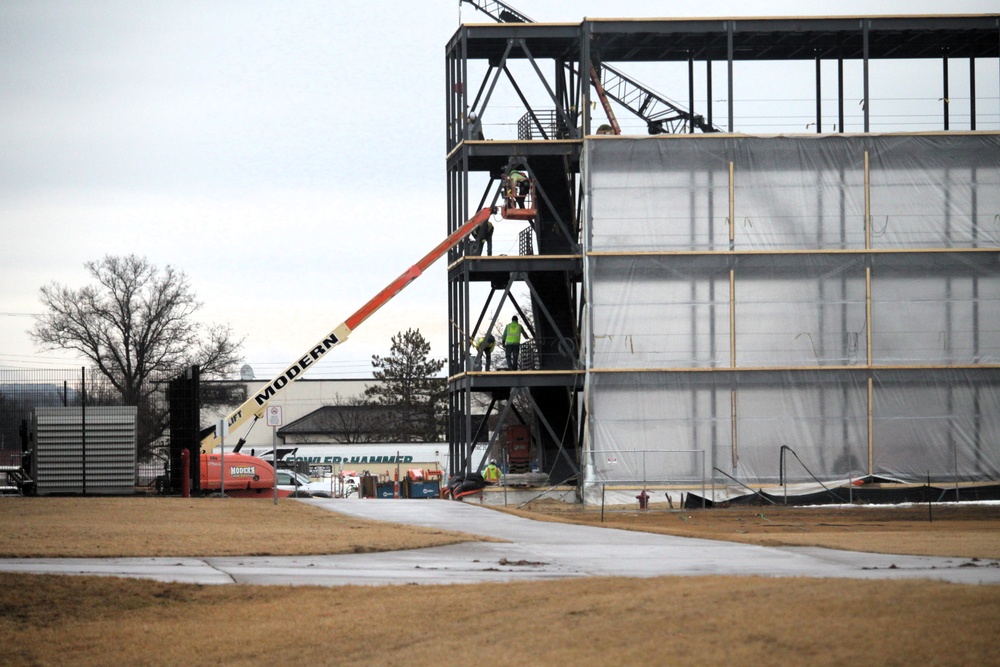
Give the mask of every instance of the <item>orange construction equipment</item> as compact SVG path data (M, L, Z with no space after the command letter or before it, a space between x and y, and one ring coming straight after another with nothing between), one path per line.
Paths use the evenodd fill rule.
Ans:
M255 497L268 498L272 497L275 480L274 470L270 464L259 458L237 453L227 453L224 458L225 474L222 476L223 458L222 454L202 454L200 461L201 472L200 476L201 490L204 494L223 490L226 495L237 497ZM285 496L289 495L289 491L279 491L279 495Z
M462 241L480 225L489 219L492 212L490 208L484 208L453 232L443 241L366 303L345 321L336 327L285 370L260 389L226 417L226 424L230 430L235 430L248 422L247 431L259 420L263 418L265 406L290 383L298 379L333 348L343 343L355 329L420 275L437 260ZM202 430L201 453L212 453L221 442L214 428L210 427ZM233 451L238 452L243 442L242 438Z

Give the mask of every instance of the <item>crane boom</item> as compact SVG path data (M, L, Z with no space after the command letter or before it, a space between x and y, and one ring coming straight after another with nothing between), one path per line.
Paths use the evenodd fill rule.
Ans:
M595 67L591 66L590 71L590 78L593 86L598 96L610 124L615 135L621 135L621 128L611 106L604 88Z
M230 431L237 429L252 419L251 425L263 416L265 406L286 387L301 376L332 349L345 341L356 328L418 277L438 259L459 243L482 223L489 219L492 210L485 207L383 289L343 322L337 326L284 371L258 390L246 401L225 418ZM204 429L201 444L201 453L211 453L220 442L213 429Z
M601 70L612 75L602 84L596 68L591 67L590 78L616 135L621 133L620 127L607 98L613 99L646 123L651 133L676 132L676 122L687 123L690 128L696 128L706 133L720 130L705 122L703 117L677 105L616 69L602 63ZM499 23L509 23L513 22L534 23L530 18L500 0L460 0L469 4ZM573 69L568 62L565 67Z
M467 2L480 11L488 15L495 21L499 23L534 23L535 21L530 18L509 5L499 0L461 0Z

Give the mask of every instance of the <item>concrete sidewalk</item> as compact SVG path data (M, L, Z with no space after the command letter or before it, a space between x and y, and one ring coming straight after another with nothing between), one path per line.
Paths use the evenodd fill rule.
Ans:
M871 554L814 548L775 548L531 520L466 503L440 500L331 500L313 499L300 501L325 509L370 519L451 530L510 540L501 544L480 542L406 551L328 556L284 557L57 559L0 559L0 571L49 574L97 574L203 584L242 583L338 586L353 584L445 584L537 580L597 576L653 577L658 576L725 575L790 576L877 579L930 579L969 584L1000 584L1000 563L956 558L940 558Z

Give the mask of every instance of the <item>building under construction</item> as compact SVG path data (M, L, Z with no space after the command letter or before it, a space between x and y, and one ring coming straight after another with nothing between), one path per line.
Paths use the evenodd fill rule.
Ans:
M480 257L462 245L449 253L449 381L453 474L481 446L503 459L509 424L530 426L530 453L509 479L547 485L572 484L583 494L615 485L675 487L714 500L746 492L801 493L857 484L937 487L965 499L989 493L1000 480L1000 53L1000 16L586 20L576 23L538 24L501 2L469 2L483 12L483 24L463 24L446 47L446 151L449 233L484 206L497 206L497 233L517 234L516 252ZM521 370L477 370L469 342L503 327L502 311L522 314L530 342L523 346ZM761 124L754 97L777 77L791 90L784 128ZM533 189L522 207L506 198L504 180L513 168L528 174ZM900 100L890 88L916 66L922 102ZM668 81L678 101L639 82Z

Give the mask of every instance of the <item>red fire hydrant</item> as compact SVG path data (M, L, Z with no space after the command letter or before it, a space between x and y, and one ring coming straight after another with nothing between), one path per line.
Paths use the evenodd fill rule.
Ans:
M649 495L643 489L640 494L636 496L636 497L639 502L639 510L648 510Z

